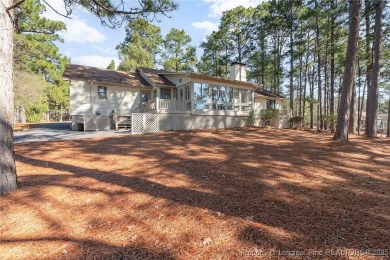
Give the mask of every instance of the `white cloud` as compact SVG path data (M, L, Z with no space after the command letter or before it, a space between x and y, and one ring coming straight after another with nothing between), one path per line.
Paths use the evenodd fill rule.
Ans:
M80 56L72 57L72 63L89 66L97 67L102 68L106 68L112 60L114 60L117 67L119 63L119 59L111 57L100 56L96 55L83 55L85 56Z
M86 24L86 22L80 19L73 19L67 22L66 21L67 27L67 31L65 32L61 32L59 36L63 37L66 42L90 43L98 43L102 42L106 40L106 37L96 29Z
M86 20L82 19L77 16L77 12L82 12L82 9L79 8L74 10L70 18L63 17L58 14L49 7L46 7L47 10L44 14L45 17L52 20L62 21L66 24L67 30L58 34L67 42L90 43L97 43L105 41L106 37L97 29L87 24ZM58 13L66 15L66 12L63 0L54 0L50 2L50 6L54 8Z
M93 43L92 47L102 52L113 56L116 55L117 55L117 51L111 48L108 48L104 47L94 44Z
M254 7L260 4L264 0L212 0L203 0L203 2L207 4L211 4L210 9L210 13L207 15L210 17L217 18L221 17L221 16L224 11L232 9L239 6L250 7Z
M214 23L209 21L204 21L200 22L196 22L192 23L192 26L198 29L202 30L207 34L211 34L212 31L217 31L218 27L218 23Z
M73 54L73 52L69 50L65 50L63 54L68 57L71 57Z

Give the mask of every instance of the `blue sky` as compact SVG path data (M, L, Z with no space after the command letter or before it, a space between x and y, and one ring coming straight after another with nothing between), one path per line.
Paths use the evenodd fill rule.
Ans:
M60 16L54 12L48 7L45 17L55 20L60 20L66 23L67 27L67 31L60 34L65 42L57 44L61 53L71 58L72 63L91 66L102 67L106 67L113 58L118 66L118 57L115 47L125 39L124 24L122 28L112 29L100 25L100 20L82 9L76 9L72 15L72 19L68 19ZM160 27L164 36L173 28L184 29L186 33L192 37L192 45L197 47L199 57L203 51L199 47L200 42L205 40L206 35L217 29L222 12L233 8L240 5L247 7L252 6L256 6L263 0L175 0L179 5L178 9L170 13L171 19L160 15L157 17L161 22L154 21L152 22ZM58 12L65 13L62 0L53 0L49 2ZM136 1L132 0L127 2L131 3Z

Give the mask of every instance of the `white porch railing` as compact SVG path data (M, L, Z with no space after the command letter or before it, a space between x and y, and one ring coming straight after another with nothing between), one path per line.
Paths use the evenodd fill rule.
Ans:
M191 101L173 100L162 99L158 99L158 106L159 110L166 111L191 111Z
M156 100L152 100L148 102L142 104L138 107L132 110L131 112L134 113L144 113L152 111L158 111L156 112L163 111L191 111L191 101L174 100L160 99L157 98Z

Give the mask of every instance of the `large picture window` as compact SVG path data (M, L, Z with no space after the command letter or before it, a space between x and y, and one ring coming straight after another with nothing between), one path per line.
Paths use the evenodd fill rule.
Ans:
M252 108L253 98L253 91L244 89L216 85L204 83L194 82L194 108L198 110L207 110L236 111L248 111Z
M98 86L98 95L99 99L107 99L107 87L105 86Z

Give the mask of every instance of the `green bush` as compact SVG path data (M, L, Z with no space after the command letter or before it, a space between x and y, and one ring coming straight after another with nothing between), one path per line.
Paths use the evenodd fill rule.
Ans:
M27 122L32 123L36 123L42 121L43 115L48 111L48 107L46 103L44 103L36 102L34 105L26 107L26 118Z
M253 109L252 108L249 112L247 119L246 117L245 125L246 127L250 127L254 126L255 122L255 114Z
M335 122L337 118L337 115L332 115L324 116L326 115L322 116L321 115L320 120L321 120L325 123L323 124L330 124L332 121Z
M304 122L304 118L300 116L294 116L289 119L289 127L292 128L301 128Z
M270 126L271 122L272 119L276 119L279 118L280 114L278 109L262 109L260 113L260 118L264 123L265 126Z

